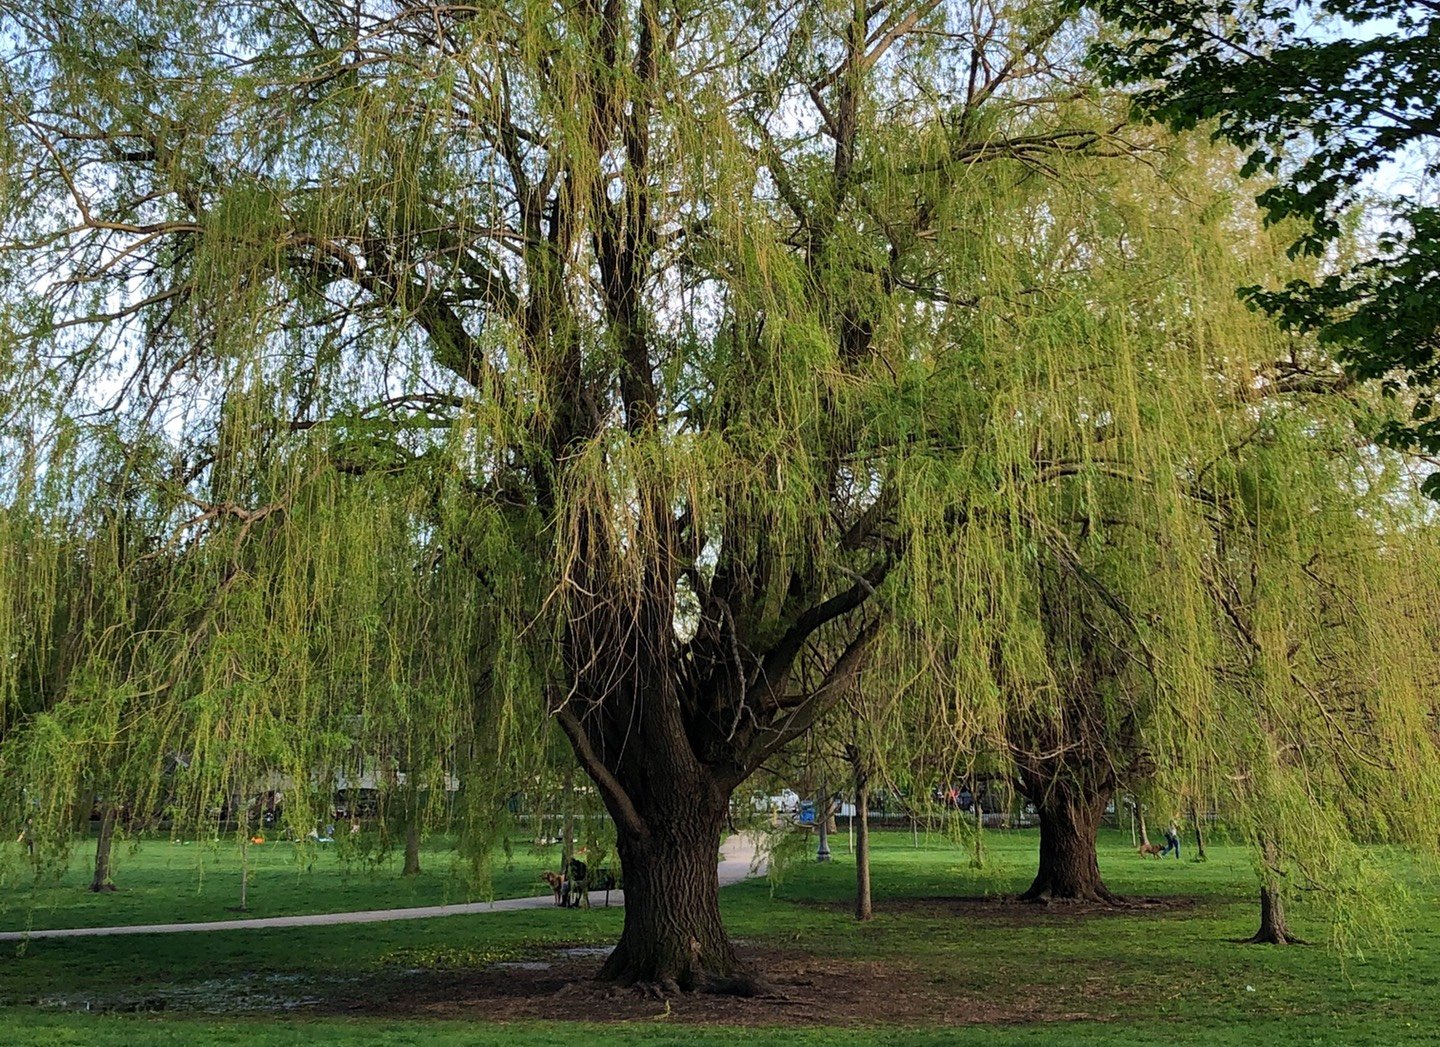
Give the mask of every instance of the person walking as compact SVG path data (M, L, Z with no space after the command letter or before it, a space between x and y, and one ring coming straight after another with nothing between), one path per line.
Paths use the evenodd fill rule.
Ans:
M1160 855L1162 858L1173 850L1177 860L1181 859L1180 848L1180 837L1176 822L1173 818L1165 830L1166 844Z

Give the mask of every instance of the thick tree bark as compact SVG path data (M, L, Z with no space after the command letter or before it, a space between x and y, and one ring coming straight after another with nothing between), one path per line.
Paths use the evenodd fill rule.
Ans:
M1193 822L1198 861L1206 861L1206 855L1202 821L1197 807L1192 803L1191 808L1191 818Z
M1096 845L1097 830L1111 792L1102 790L1085 795L1073 785L1056 783L1047 789L1036 789L1031 798L1036 806L1040 821L1039 867L1032 885L1020 898L1027 901L1069 901L1118 904L1121 900L1106 888L1099 872Z
M1138 830L1141 844L1149 847L1151 843L1148 835L1144 814L1143 804L1136 798L1136 812L1138 824Z
M764 691L740 692L741 681L709 683L695 691L678 692L673 676L632 688L618 689L606 678L606 700L577 695L551 705L580 763L593 780L614 822L626 900L621 940L600 973L603 979L658 987L665 991L700 989L744 995L759 992L765 983L738 962L719 915L717 856L732 791L766 758L804 732L823 709L830 708L861 668L878 626L871 622L855 636L817 687L798 696L780 689L798 649L765 659L771 666ZM753 712L762 701L771 703L771 718L760 722ZM675 630L667 611L662 631L668 640ZM712 711L728 702L736 703L727 718Z
M749 609L766 598L750 592L751 566L722 559L709 583L698 574L703 620L694 638L678 646L674 615L687 525L673 516L678 493L662 487L643 488L635 511L639 535L619 550L605 511L575 523L564 660L570 675L566 687L551 692L547 702L614 821L626 899L621 940L601 971L601 978L668 991L702 989L742 994L757 992L760 982L740 965L720 920L716 856L732 793L760 764L808 730L855 682L881 629L882 617L854 622L848 642L831 658L823 658L809 639L818 630L855 612L884 579L894 561L886 551L853 584L825 598L823 589L806 594L800 574L793 581L804 607L767 646L748 633L760 616ZM638 588L630 571L617 569L633 555L649 556ZM808 671L793 672L803 657Z
M115 825L117 820L117 812L114 806L108 803L100 804L101 814L96 848L93 877L88 889L93 892L113 892L118 889L113 882L111 874L111 855Z
M600 972L600 978L628 984L652 984L667 992L702 990L746 993L751 985L724 930L720 914L717 862L721 834L728 806L728 796L711 795L708 803L686 803L678 789L670 798L660 797L642 816L648 831L643 837L621 830L617 840L625 896L624 923L620 940Z

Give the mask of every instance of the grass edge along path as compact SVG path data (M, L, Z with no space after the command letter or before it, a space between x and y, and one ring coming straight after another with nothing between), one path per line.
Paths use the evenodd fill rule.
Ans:
M553 895L548 894L528 897L466 903L230 920L157 924L138 924L0 932L0 942L58 938L206 932L254 929L278 929L311 926L382 922L533 909L555 905ZM717 875L722 887L765 872L764 861L758 859L754 837L735 835L723 841ZM614 890L607 892L590 892L591 906L624 906L623 890Z

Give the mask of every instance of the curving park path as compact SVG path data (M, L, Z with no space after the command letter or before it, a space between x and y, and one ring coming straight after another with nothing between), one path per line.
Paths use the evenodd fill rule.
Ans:
M284 928L381 922L547 908L556 905L552 894L538 896L478 902L377 910L340 912L217 921L32 930L0 932L0 942L58 938L181 933ZM721 858L717 870L720 886L726 886L765 872L765 862L758 856L754 839L745 835L734 835L721 842ZM607 893L609 906L624 905L623 891L613 890ZM590 894L592 906L606 905L606 891Z

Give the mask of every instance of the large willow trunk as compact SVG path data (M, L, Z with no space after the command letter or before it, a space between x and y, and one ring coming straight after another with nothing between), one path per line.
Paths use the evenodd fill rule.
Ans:
M762 658L743 633L737 644L727 611L714 610L684 653L675 649L675 571L666 551L675 541L666 518L673 495L653 500L647 513L660 563L642 572L648 580L634 605L612 595L635 589L608 566L615 557L597 521L581 529L582 537L597 543L578 554L565 651L573 682L563 698L556 694L550 705L578 760L594 782L615 824L625 895L623 936L600 974L604 979L671 990L704 990L748 994L760 983L740 965L724 930L719 911L717 857L733 791L768 757L797 738L854 683L878 631L878 618L852 632L848 643L808 682L791 672L815 631L860 605L876 583L866 579L802 612ZM738 586L738 582L722 556L713 585ZM878 581L889 568L883 562L870 576Z
M1070 901L1115 904L1120 900L1106 888L1100 875L1096 843L1098 828L1111 792L1103 789L1088 793L1072 782L1054 784L1032 796L1040 818L1040 842L1038 871L1030 887L1020 898L1029 901Z
M1123 747L1130 747L1130 739L1098 730L1090 693L1077 693L1067 708L1067 717L1058 724L1043 722L1027 731L1022 724L1011 730L1022 790L1036 808L1040 823L1039 867L1030 888L1020 897L1028 901L1063 901L1116 904L1121 901L1105 887L1098 867L1097 834L1106 806L1117 788L1115 757Z
M1142 779L1153 772L1140 744L1144 704L1114 685L1122 680L1137 654L1113 642L1105 623L1118 612L1098 596L1085 575L1062 560L1053 568L1041 568L1039 609L1052 663L1070 679L1054 707L1036 707L1019 715L1007 729L1023 792L1036 806L1041 826L1038 873L1023 899L1115 904L1121 901L1105 887L1098 867L1097 834L1105 809L1121 782Z
M659 798L640 813L650 831L644 838L622 833L617 842L624 880L624 923L620 940L601 971L601 978L627 984L652 983L668 990L735 990L745 983L735 951L724 930L719 910L718 851L729 800L713 794L704 799L679 793Z

